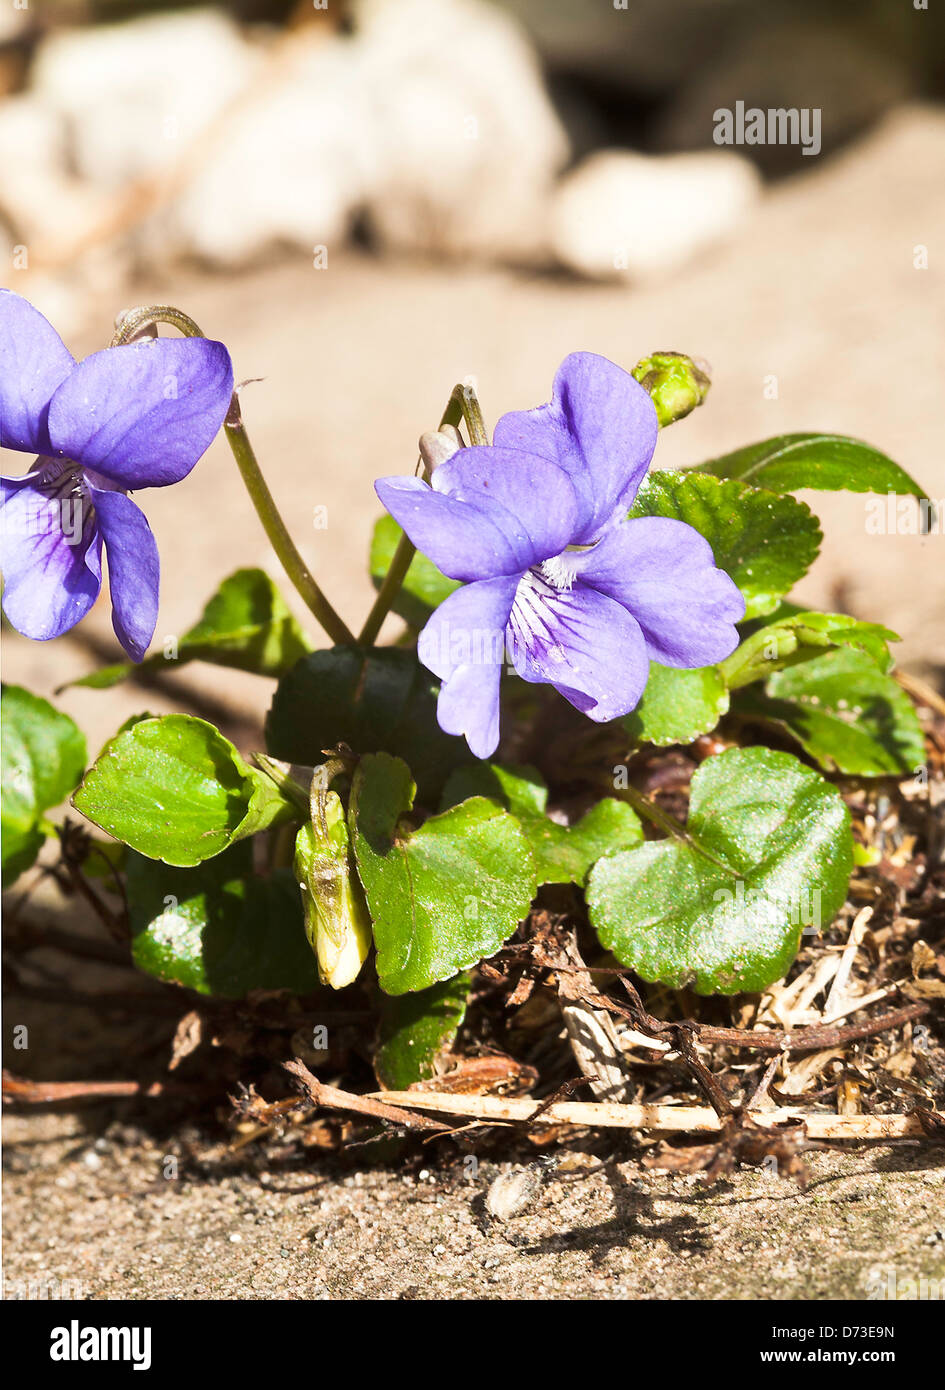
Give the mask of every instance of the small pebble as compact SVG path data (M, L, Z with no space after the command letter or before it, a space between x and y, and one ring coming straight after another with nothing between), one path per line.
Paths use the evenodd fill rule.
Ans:
M486 1211L495 1219L505 1221L529 1207L541 1184L541 1173L532 1167L501 1174L492 1182L485 1199Z

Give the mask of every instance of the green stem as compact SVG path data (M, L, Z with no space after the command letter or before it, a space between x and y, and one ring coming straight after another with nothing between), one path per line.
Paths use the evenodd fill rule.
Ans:
M296 822L288 822L280 825L271 833L269 847L269 867L271 871L281 868L291 868L293 864L298 826Z
M627 802L641 815L668 835L685 843L730 875L737 877L733 868L709 850L673 816L648 798L631 784L626 787L618 789L615 794L618 798Z
M617 790L616 795L622 800L626 801L641 815L658 828L675 838L686 840L688 836L684 825L669 813L648 798L634 786L628 785Z
M458 397L458 404L467 428L472 446L488 445L489 440L477 395L474 388L459 383L452 392L447 410L448 412ZM458 420L447 419L445 415L441 425L446 423L459 424Z
M358 636L358 645L368 647L373 645L402 585L415 553L415 548L404 532L399 541L386 574L370 611Z
M224 425L224 431L250 498L271 544L287 575L306 604L334 643L353 646L356 639L322 592L293 541L277 507L257 461L242 420L237 391L234 391ZM147 328L160 322L170 324L187 337L206 337L195 321L172 306L145 306L130 311L121 319L112 341L112 346L124 345Z
M243 424L235 391L224 425L224 431L247 490L268 538L288 577L332 641L341 645L355 645L355 637L325 597L291 538L262 473Z
M400 539L376 598L358 637L358 644L362 646L373 645L403 583L416 552L413 544L404 532ZM459 383L454 387L440 421L439 428L449 425L456 427L462 422L466 424L471 443L475 445L487 445L489 441L477 395L472 387ZM428 471L421 458L417 467L423 466L423 479L429 483Z

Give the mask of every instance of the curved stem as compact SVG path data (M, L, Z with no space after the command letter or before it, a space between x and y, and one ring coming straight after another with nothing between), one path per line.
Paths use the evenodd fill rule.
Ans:
M260 468L242 422L237 395L235 391L224 425L224 431L251 500L269 540L289 579L332 641L340 645L355 645L355 637L322 592L289 534Z
M459 383L453 390L447 410L453 406L454 398L458 398L458 404L467 427L472 445L488 445L489 440L477 395L473 387ZM446 423L459 424L458 420L449 420L444 416L441 426Z
M404 532L400 539L374 603L358 637L358 644L362 646L373 645L403 583L416 552L413 544ZM461 422L466 424L471 443L475 445L487 445L489 441L477 395L471 386L458 383L453 389L439 424L440 429L447 425L458 427ZM429 483L428 471L421 458L417 466L423 466L423 479Z
M235 389L224 423L224 432L251 500L268 538L289 579L332 641L341 645L354 645L354 635L336 612L319 587L294 543L282 518L263 475L243 424L237 392ZM136 308L125 314L118 322L111 346L120 346L159 322L167 323L188 337L206 337L195 321L173 306L160 305Z
M188 337L206 337L194 320L173 306L165 305L143 306L132 309L123 314L116 323L116 329L110 346L124 346L143 331L160 322L166 323L178 329L181 334Z

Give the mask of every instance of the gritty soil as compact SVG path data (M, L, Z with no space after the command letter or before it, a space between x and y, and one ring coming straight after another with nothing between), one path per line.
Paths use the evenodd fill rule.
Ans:
M900 1290L907 1279L945 1280L945 1175L940 1158L913 1145L848 1154L816 1154L808 1192L762 1170L742 1171L706 1190L698 1178L649 1174L632 1159L601 1162L578 1152L561 1156L566 1171L548 1171L527 1208L502 1223L488 1217L483 1198L494 1177L516 1165L483 1163L475 1176L461 1160L453 1167L391 1166L344 1173L313 1162L307 1171L282 1171L271 1155L240 1160L186 1130L158 1142L136 1126L72 1115L8 1120L4 1206L8 1224L4 1262L5 1281L80 1281L85 1299L636 1299L859 1300L885 1285L886 1270L894 1270Z

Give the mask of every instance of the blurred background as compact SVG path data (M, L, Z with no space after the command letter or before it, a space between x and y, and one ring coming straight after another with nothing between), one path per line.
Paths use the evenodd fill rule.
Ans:
M715 384L705 407L661 438L656 463L677 467L783 431L822 430L854 434L886 450L945 505L943 262L945 258L945 45L941 7L904 0L765 0L261 0L169 6L142 0L0 0L0 256L3 283L34 301L79 356L108 344L116 313L136 303L175 303L230 348L243 392L244 417L271 485L312 569L350 625L359 625L373 595L364 565L377 506L371 484L381 474L413 471L418 434L434 426L455 381L474 378L488 419L547 400L556 364L572 349L599 351L628 367L654 349L675 348L710 361ZM799 593L805 601L885 622L902 633L901 663L941 684L945 663L945 535L870 535L864 496L815 494L808 499L825 523L824 551ZM220 440L183 485L139 495L163 554L162 606L154 644L187 630L222 577L241 565L275 566L225 445ZM61 702L88 731L93 750L127 713L170 709L193 697L243 745L254 745L268 692L254 677L193 666L147 690L67 691ZM44 646L3 631L3 673L44 693L118 653L105 599L70 637ZM819 144L716 145L716 112L744 107L819 111ZM22 472L23 458L4 455L4 472Z

